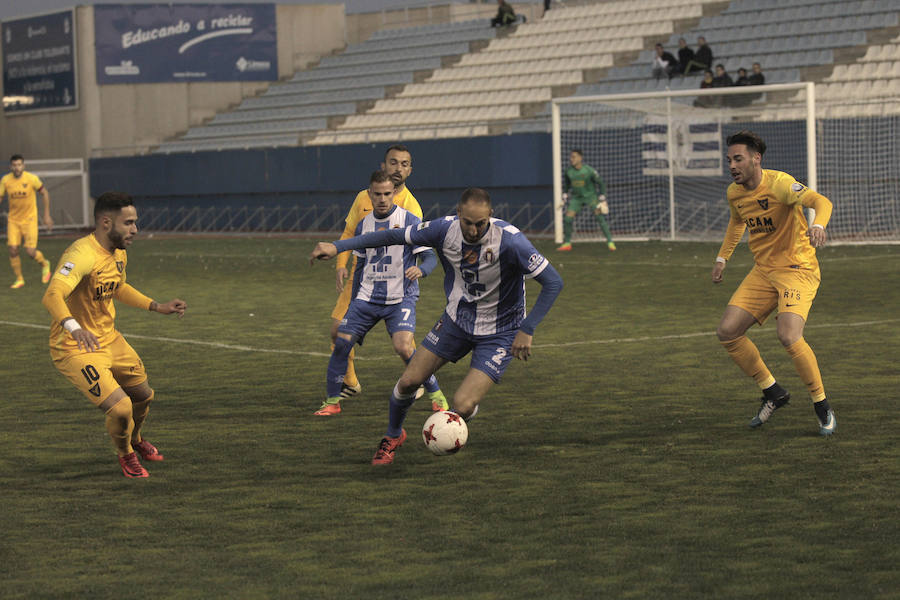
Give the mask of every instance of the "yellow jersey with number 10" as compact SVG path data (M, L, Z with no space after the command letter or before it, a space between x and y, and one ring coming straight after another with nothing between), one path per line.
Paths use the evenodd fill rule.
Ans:
M78 323L97 337L102 347L108 344L115 336L115 306L113 300L117 290L126 282L127 251L116 249L112 254L101 246L93 233L76 241L65 251L53 276L52 285L62 284L70 291L65 303ZM76 341L63 329L59 322L54 321L51 326L50 343L51 355L55 359L63 353L78 350Z

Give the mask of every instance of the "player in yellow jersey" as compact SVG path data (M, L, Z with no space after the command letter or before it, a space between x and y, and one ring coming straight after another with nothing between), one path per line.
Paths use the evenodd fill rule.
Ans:
M820 272L814 249L826 243L826 228L832 212L832 204L827 198L803 185L786 173L761 168L761 160L766 148L765 142L753 132L744 130L729 137L727 158L733 180L726 193L731 215L725 237L712 271L712 282L721 284L726 263L745 232L749 227L749 245L756 263L731 298L717 329L718 338L736 364L748 375L753 377L763 392L761 407L749 425L755 428L766 422L777 409L787 404L791 394L778 384L764 363L757 348L744 334L755 323L762 324L777 307L777 334L809 391L818 421L820 435L831 435L836 429L835 415L828 402L815 355L803 337L805 324L820 282ZM815 221L808 227L803 207L815 209Z
M15 275L15 282L9 287L16 289L23 287L25 282L22 272L19 247L24 246L26 254L42 266L42 282L47 283L50 279L50 263L37 248L38 232L37 209L36 199L37 193L41 192L43 207L43 224L51 231L54 223L50 214L50 200L48 191L37 176L24 170L24 158L17 153L10 158L11 172L0 178L0 204L4 195L9 199L7 226L7 241L11 266Z
M141 359L116 329L114 299L134 307L164 314L185 314L186 302L176 298L162 305L142 294L126 282L127 249L137 232L137 213L130 195L119 192L106 192L98 198L94 209L95 229L93 233L74 242L64 253L43 298L43 303L51 315L50 354L56 368L96 406L105 413L106 428L114 444L124 476L132 478L149 476L136 454L149 461L163 461L163 455L141 435L141 428L148 414L154 391L147 383L147 375Z
M404 145L397 144L390 146L386 151L380 169L388 173L395 187L394 204L410 212L422 220L423 216L421 207L405 183L412 172L412 160L410 150ZM355 266L355 257L348 270L351 252L338 254L336 262L336 288L339 296L331 316L332 320L331 333L332 344L336 340L338 328L348 309L352 294L352 285L345 285L350 272ZM374 209L367 188L358 193L345 220L345 226L340 239L347 239L353 237L357 226L361 220ZM340 397L345 399L360 393L362 388L355 372L354 360L355 351L351 351ZM441 405L434 405L433 410L445 410L450 407L445 402ZM422 388L420 394L425 392Z

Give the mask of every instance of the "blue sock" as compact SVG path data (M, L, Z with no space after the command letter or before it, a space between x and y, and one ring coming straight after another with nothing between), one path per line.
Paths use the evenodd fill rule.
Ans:
M436 376L432 375L424 382L424 387L428 393L439 391L440 389Z
M329 361L327 371L327 398L333 398L339 396L342 388L344 376L346 372L349 360L349 354L353 347L352 341L337 337L335 341L334 349Z
M406 417L408 410L415 400L415 391L408 396L402 397L399 393L398 388L395 386L390 399L389 408L389 424L386 433L387 437L399 437L402 432L402 425Z

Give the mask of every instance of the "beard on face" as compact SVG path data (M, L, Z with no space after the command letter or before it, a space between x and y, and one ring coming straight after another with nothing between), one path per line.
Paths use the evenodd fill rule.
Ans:
M125 240L123 235L114 229L109 232L108 236L110 240L113 244L115 248L120 249L126 249Z

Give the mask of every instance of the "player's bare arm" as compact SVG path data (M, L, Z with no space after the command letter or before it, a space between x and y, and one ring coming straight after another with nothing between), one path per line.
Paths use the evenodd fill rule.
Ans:
M337 250L334 244L329 242L319 242L312 252L309 259L310 265L314 264L315 260L328 260L335 257L337 254Z
M183 317L187 307L187 305L185 301L176 298L162 304L152 301L149 308L150 311L157 312L161 314L170 314L177 313L179 317Z
M520 330L516 335L511 346L511 351L514 357L520 360L527 361L531 354L531 349L533 338L533 336Z

